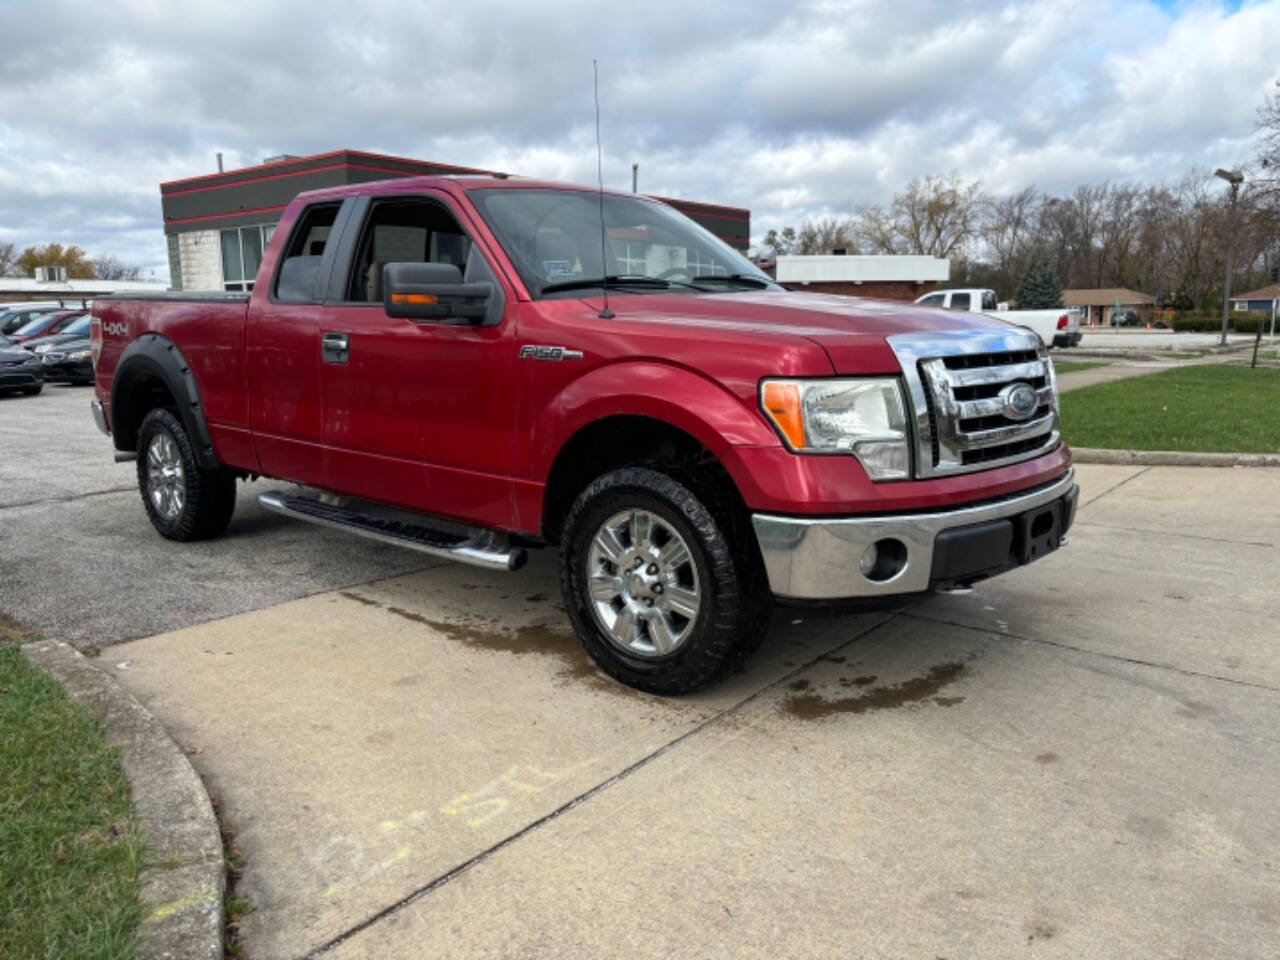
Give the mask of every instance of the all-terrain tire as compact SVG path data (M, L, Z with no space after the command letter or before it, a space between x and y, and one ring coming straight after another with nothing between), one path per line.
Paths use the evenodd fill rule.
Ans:
M137 472L139 488L148 517L157 531L168 539L184 542L213 538L222 534L231 520L235 505L236 491L234 475L223 469L202 469L197 462L192 445L183 424L175 413L168 409L156 408L147 413L138 430ZM182 473L176 484L181 494L181 504L172 514L158 506L153 497L153 468L156 464L151 450L158 438L161 445L165 445L165 437L170 441Z
M720 484L672 465L622 467L598 477L577 497L566 518L560 542L561 585L566 611L585 650L604 671L626 685L653 693L669 695L691 692L742 665L759 645L765 635L773 605L759 552L743 510ZM684 539L696 568L701 597L699 613L687 638L668 655L636 655L616 644L597 619L590 596L588 563L593 540L607 519L630 510L646 511L656 516Z

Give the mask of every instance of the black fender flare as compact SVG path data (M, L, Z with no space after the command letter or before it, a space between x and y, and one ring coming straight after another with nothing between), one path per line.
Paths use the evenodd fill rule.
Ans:
M198 385L190 366L173 342L155 333L147 333L130 343L122 353L116 367L111 386L111 416L115 446L120 451L135 452L137 444L137 427L143 417L132 409L136 400L134 387L148 379L158 379L174 399L177 413L182 421L192 443L197 461L202 468L215 469L219 467L204 414Z

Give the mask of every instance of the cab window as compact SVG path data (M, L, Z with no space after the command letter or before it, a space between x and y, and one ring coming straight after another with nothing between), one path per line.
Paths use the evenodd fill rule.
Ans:
M939 307L943 306L945 301L945 294L931 294L920 301L920 305Z
M382 303L383 268L387 263L406 262L423 262L453 264L461 272L467 269L473 243L447 208L436 202L419 199L396 199L375 202L366 221L347 280L346 300L357 303Z
M966 311L970 309L971 298L969 292L952 292L949 306L951 310L962 310Z
M277 300L296 302L313 302L319 297L316 289L320 264L340 208L341 203L323 203L310 206L298 220L281 255L274 294Z

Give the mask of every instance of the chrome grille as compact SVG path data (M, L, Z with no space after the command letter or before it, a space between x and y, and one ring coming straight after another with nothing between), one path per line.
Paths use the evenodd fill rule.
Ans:
M941 476L986 469L1031 458L1055 447L1059 441L1059 415L1056 385L1050 361L1037 335L1028 330L1012 329L1008 331L914 334L889 337L889 343L899 360L907 383L915 437L916 473L918 477ZM1009 417L1001 392L1015 384L1027 384L1035 393L1036 405L1027 420Z

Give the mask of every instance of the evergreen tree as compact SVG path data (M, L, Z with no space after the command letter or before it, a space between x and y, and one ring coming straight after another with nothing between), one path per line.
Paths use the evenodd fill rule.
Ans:
M1037 260L1030 267L1019 282L1015 295L1017 309L1052 309L1061 307L1061 284L1056 274L1050 265L1042 260Z

